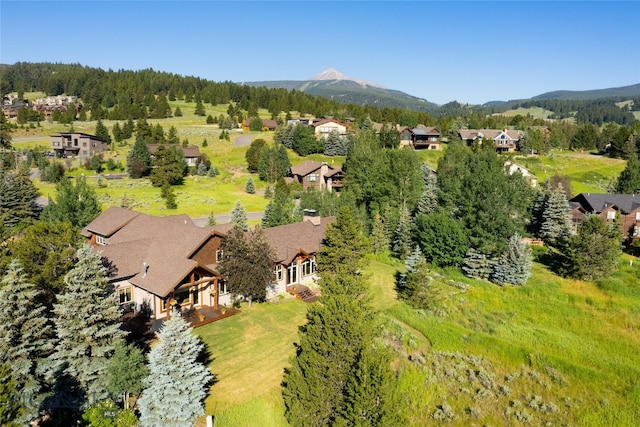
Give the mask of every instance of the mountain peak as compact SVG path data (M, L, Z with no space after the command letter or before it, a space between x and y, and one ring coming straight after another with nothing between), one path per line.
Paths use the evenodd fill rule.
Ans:
M368 86L380 88L384 87L380 85L375 83L368 82L364 80L359 79L355 79L345 74L344 74L333 68L329 68L314 76L307 79L307 81L330 80L343 80L352 81L364 86Z

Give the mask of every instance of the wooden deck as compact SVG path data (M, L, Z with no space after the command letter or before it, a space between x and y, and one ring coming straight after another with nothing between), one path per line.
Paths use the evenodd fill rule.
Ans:
M287 292L294 296L298 299L308 303L314 302L318 300L320 295L320 289L311 289L304 285L298 284L296 285L287 287Z
M152 319L131 311L124 314L121 319L123 323L122 329L130 333L128 340L139 343L150 342L156 338L155 334L164 323L165 319ZM240 310L233 308L227 308L224 313L219 309L214 309L211 307L200 307L191 312L184 312L185 319L192 327L196 328L231 316L240 312Z

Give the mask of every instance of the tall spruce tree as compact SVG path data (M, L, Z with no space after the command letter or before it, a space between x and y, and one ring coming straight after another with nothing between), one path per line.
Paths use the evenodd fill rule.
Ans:
M472 247L467 252L463 261L462 270L463 274L471 278L487 279L491 272L493 262L488 255L483 253Z
M561 188L549 193L542 212L540 228L540 237L547 243L551 245L564 245L572 232L572 225L571 220L566 213L571 209L564 193Z
M89 245L85 244L78 250L76 266L66 275L64 280L67 292L58 296L58 302L54 306L54 321L59 342L51 358L58 364L59 373L67 375L74 380L89 399L96 401L107 397L107 385L104 379L107 371L108 361L115 349L115 343L126 335L120 328L120 314L109 289L106 269L103 265L100 256L92 251Z
M40 298L41 291L33 284L28 281L18 261L14 259L3 278L0 290L0 365L5 364L11 368L10 374L16 391L16 396L20 396L25 410L17 421L26 424L38 416L40 406L46 395L47 384L46 379L52 366L47 357L52 353L54 346L54 337L53 328L47 316L46 307L41 303Z
M369 303L367 282L358 272L364 264L365 239L351 216L349 208L341 210L335 223L329 226L323 248L318 255L318 268L322 293L320 304L311 305L307 312L307 323L300 328L300 342L296 346L296 355L291 361L292 367L286 370L283 385L283 396L285 403L285 416L292 425L307 426L330 425L402 425L398 405L394 405L395 385L387 353L377 347L375 340L375 314ZM350 266L340 265L347 259Z
M74 227L82 228L98 216L101 212L101 205L98 201L94 188L87 183L86 178L82 176L78 176L74 185L70 179L65 177L56 185L56 201L50 200L42 214L42 219L50 223L63 222L70 222Z
M193 425L197 417L204 414L203 401L207 394L208 385L212 378L209 369L201 363L199 359L205 347L200 338L192 333L192 329L179 313L174 310L157 335L159 343L150 350L149 357L149 375L145 381L146 386L139 401L140 423L141 427L181 427Z
M631 153L624 170L620 174L617 181L615 192L622 194L634 194L640 192L640 162L637 153Z
M622 236L617 220L609 224L599 215L590 215L579 224L577 234L570 237L566 248L563 271L567 276L579 279L596 281L616 271L618 258L622 251L621 246Z
M152 162L150 153L143 137L139 135L136 140L132 149L127 157L127 170L130 177L136 179L146 176L150 173Z
M410 216L408 211L405 207L401 212L401 214L392 238L392 249L395 256L400 259L404 259L410 255L412 249L411 232L411 225Z
M16 172L7 172L0 166L0 219L6 228L11 228L20 225L26 225L32 223L38 218L40 211L35 202L38 195L37 190L26 173L20 170Z
M493 264L489 278L490 281L502 285L506 283L516 285L524 285L531 275L532 261L530 247L525 243L521 241L521 236L516 233L510 239L507 251Z
M231 212L230 217L230 223L239 227L244 231L248 231L248 224L247 215L245 210L240 201L238 200L235 204Z
M370 238L372 251L377 254L389 249L390 241L388 237L381 217L379 213L376 213L373 221Z
M98 120L96 125L95 136L96 136L101 139L108 144L112 143L111 142L111 137L109 133L108 128L103 124L101 120Z

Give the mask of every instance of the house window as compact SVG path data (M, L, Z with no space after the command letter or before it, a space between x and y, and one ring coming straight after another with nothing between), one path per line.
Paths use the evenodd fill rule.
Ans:
M315 271L315 260L310 258L306 260L305 260L302 265L302 272L303 276L307 276L313 274Z
M219 283L219 294L222 295L227 294L228 292L227 288L227 284L225 280L219 280L218 285Z
M640 221L640 211L638 212L636 212L635 215L635 219L636 221Z
M607 219L610 220L616 219L615 218L616 214L614 210L609 210L611 211L607 211Z
M103 236L99 235L96 235L96 244L101 245L107 245L107 239Z
M76 146L77 148L78 144L78 139L76 138L74 138L74 146Z
M92 145L92 147L97 147L97 143L95 142L93 142Z
M316 174L311 174L308 176L308 180L311 182L316 182L317 180L318 175Z
M191 289L193 304L195 305L199 305L199 292L200 294L199 286L197 285L191 288Z
M174 293L174 298L178 304L183 305L190 304L191 302L191 295L190 290L188 287L187 289L183 289L177 290Z
M161 302L161 311L167 311L167 301L166 299L162 299Z
M283 270L282 265L276 265L275 268L275 273L276 281L281 281L283 277Z
M55 140L52 144L52 145L57 147L60 146L60 142L56 141Z
M223 257L223 250L220 249L216 251L216 262L221 262Z
M87 147L87 145L86 141L83 141L82 145L83 147Z
M411 138L410 134L406 134L406 133L402 135L402 140L407 141L411 139Z
M118 294L119 304L123 304L130 303L132 300L132 287L130 286L126 286L128 287L124 287L118 288Z

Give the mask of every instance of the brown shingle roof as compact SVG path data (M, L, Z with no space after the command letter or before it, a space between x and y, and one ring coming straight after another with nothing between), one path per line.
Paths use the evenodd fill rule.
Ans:
M308 221L301 222L285 225L264 229L265 236L276 253L276 262L287 265L300 253L311 254L316 253L319 249L324 238L327 225L335 221L335 217L322 218L319 225L315 225Z
M292 175L305 176L316 170L320 169L323 163L311 160L307 160L302 163L291 167L291 171Z
M88 232L92 232L106 237L110 236L140 214L131 210L119 207L110 207L104 212L90 223L84 228L82 234L88 236Z

